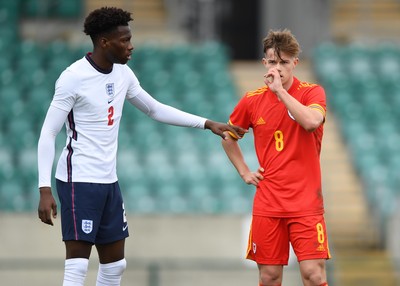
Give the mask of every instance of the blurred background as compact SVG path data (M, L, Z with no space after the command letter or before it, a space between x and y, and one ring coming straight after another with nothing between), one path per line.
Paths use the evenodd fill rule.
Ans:
M0 0L0 224L0 269L1 285L62 285L64 254L59 217L53 227L42 224L37 217L38 192L37 187L37 143L41 126L54 91L54 82L65 68L91 50L91 42L82 32L84 18L91 10L103 6L117 6L132 12L134 20L131 24L135 49L133 58L128 64L135 72L144 88L157 99L165 103L214 120L225 122L241 95L263 85L262 39L270 29L288 28L297 36L303 51L295 74L302 80L322 84L327 90L328 110L321 158L326 214L332 257L328 262L329 285L351 286L364 285L400 285L400 184L400 0L247 0ZM242 181L224 154L218 137L206 131L168 126L153 121L127 104L121 124L118 163L118 173L127 211L131 236L127 241L127 268L122 285L158 286L203 285L258 285L258 271L255 264L244 260L254 189ZM289 266L285 268L283 285L301 285L296 258L291 254ZM250 167L257 168L251 135L244 138L241 145ZM97 257L94 249L86 285L95 285ZM57 138L57 157L66 140L62 131Z

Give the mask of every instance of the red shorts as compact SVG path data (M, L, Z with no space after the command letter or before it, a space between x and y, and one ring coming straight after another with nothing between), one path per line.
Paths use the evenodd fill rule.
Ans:
M257 216L253 216L248 245L247 254L247 259L254 260L257 264L278 265L287 265L289 257L289 243L291 244L297 257L298 261L314 259L329 259L330 257L326 227L323 214L322 215L310 216L290 218L281 218Z

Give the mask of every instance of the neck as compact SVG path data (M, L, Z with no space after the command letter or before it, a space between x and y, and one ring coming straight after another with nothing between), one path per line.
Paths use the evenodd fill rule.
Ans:
M107 70L112 70L113 66L113 63L107 60L107 59L104 55L100 53L95 49L94 49L92 54L90 56L93 62L101 69L106 71Z
M288 91L292 85L294 81L294 77L292 76L283 86L286 91Z
M92 53L88 53L86 56L86 58L95 69L100 72L106 74L111 73L113 68L113 65L111 65L111 67L106 69L98 64L99 61L97 60L96 62L96 60Z

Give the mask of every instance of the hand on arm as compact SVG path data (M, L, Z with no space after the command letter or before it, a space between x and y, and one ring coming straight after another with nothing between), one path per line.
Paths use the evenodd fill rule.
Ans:
M264 179L263 175L264 169L260 166L257 171L253 172L251 171L245 161L239 145L236 139L232 138L227 131L225 133L225 139L221 141L223 146L224 150L231 162L234 166L241 177L246 184L251 184L257 186L260 181Z
M246 130L240 127L232 125L222 123L213 121L208 119L205 123L205 129L210 129L214 134L218 135L224 139L225 141L227 137L226 131L232 132L238 138L242 138L244 134L248 132L248 130Z

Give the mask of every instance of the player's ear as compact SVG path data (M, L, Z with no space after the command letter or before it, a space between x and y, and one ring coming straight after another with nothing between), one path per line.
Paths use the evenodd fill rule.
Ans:
M296 66L299 62L299 58L297 57L295 57L294 60L294 66Z
M100 47L104 48L108 46L108 42L109 42L107 38L103 37L102 36L99 40L99 43Z
M267 60L264 56L262 59L262 63L265 67L267 63Z

